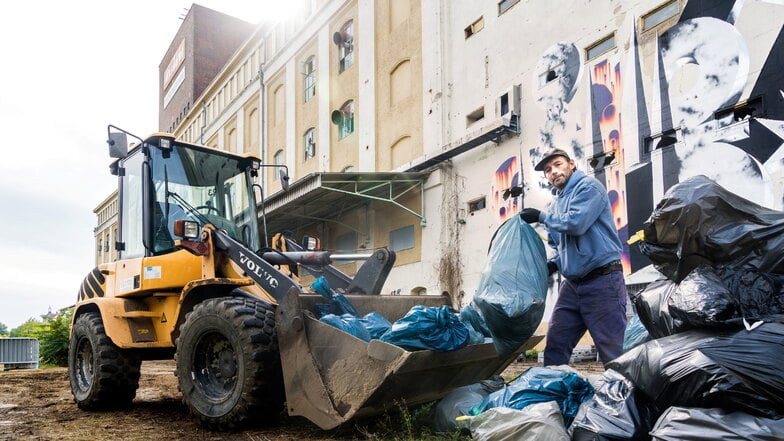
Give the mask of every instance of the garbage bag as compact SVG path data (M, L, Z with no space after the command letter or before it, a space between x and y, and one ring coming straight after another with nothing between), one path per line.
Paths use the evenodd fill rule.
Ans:
M410 309L406 315L392 324L391 328L379 338L383 341L411 351L420 350L431 350L445 352L460 349L468 344L470 337L469 331L465 324L460 321L458 315L450 310L446 304L440 307L428 307L421 305L416 305Z
M683 323L683 328L696 329L726 326L728 320L736 315L736 304L733 299L733 295L713 268L707 265L700 265L688 274L678 285L671 295L668 301L668 309L673 318Z
M477 290L471 304L479 312L492 335L496 352L503 356L508 356L520 348L533 334L541 321L544 311L547 289L547 277L546 254L543 242L533 228L517 216L513 216L499 227L491 244L487 263L480 277Z
M714 407L745 412L760 416L775 417L784 412L784 356L784 323L766 323L753 330L725 331L692 330L653 340L630 350L607 364L607 368L615 370L627 378L661 410L673 406L696 407Z
M650 335L640 319L639 315L635 314L628 322L624 333L623 350L625 352L638 345L650 340Z
M651 338L658 338L668 336L680 331L685 330L684 324L679 320L673 318L669 311L669 307L668 303L673 291L677 288L677 284L669 280L659 280L650 283L641 291L630 296L636 312L640 320L648 332Z
M747 323L761 321L784 322L784 290L781 276L761 272L751 269L739 269L723 266L700 265L691 272L678 284L667 280L654 282L639 293L632 296L632 301L645 327L654 338L658 338L691 329L739 329L744 327L744 318Z
M344 314L339 316L334 314L328 314L318 319L322 322L331 325L367 342L371 341L371 335L370 333L356 316L349 314Z
M658 414L643 394L639 393L630 381L614 370L606 370L596 383L595 394L581 405L569 430L572 441L647 441L651 438L647 434L655 422Z
M489 409L499 407L507 407L520 410L531 404L552 401L556 401L560 407L564 422L568 426L576 415L581 403L585 401L593 394L594 390L589 381L574 372L548 367L531 367L524 372L503 389L492 393L469 411L473 415L477 415Z
M316 307L320 315L331 314L339 315L346 314L350 314L355 316L359 315L355 308L345 296L331 289L327 280L324 276L319 276L310 287L323 297L331 302L327 304L318 304Z
M492 334L484 320L471 303L460 310L459 316L461 321L472 326L477 331L481 333L485 337L492 337Z
M569 441L569 437L566 431L557 403L550 401L531 405L522 410L506 408L493 408L471 419L472 441Z
M640 242L640 249L652 262L656 268L671 280L679 282L696 267L702 264L719 264L780 274L784 273L784 213L761 206L726 190L705 176L699 175L680 182L668 190L651 215L643 224L644 240Z
M469 420L457 421L458 417L469 415L470 409L479 403L492 392L499 390L505 386L505 382L503 378L499 376L476 383L457 388L448 394L437 403L432 425L434 432L441 433L449 433L454 431L459 428L469 430Z
M760 320L782 322L781 316L784 312L784 277L751 269L740 269L729 267L714 267L713 269L721 279L732 295L737 313L730 321L735 321L739 318L755 321Z
M371 339L378 339L391 328L392 324L387 319L377 312L373 311L358 319L360 323L366 328L370 335Z
M650 434L653 440L658 441L779 441L784 439L784 419L773 419L757 417L741 412L730 412L720 409L708 409L672 407L665 411L656 423Z

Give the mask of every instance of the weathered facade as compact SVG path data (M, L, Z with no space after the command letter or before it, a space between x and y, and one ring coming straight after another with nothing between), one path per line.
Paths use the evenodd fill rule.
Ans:
M451 293L456 307L470 301L485 265L488 243L497 227L525 206L545 209L552 199L543 176L532 169L544 150L558 145L573 154L579 167L604 183L612 202L619 234L623 240L638 231L668 187L688 177L703 173L732 191L764 205L781 209L783 200L784 78L784 6L780 1L674 0L536 2L523 0L350 0L308 1L291 21L260 24L193 104L173 133L185 140L260 155L267 165L286 164L291 175L292 191L283 195L277 173L264 168L265 199L271 227L318 235L327 250L352 250L391 246L399 256L383 292ZM349 188L379 172L403 172L416 181L409 189L381 199ZM644 281L648 261L632 246L624 251L624 267L629 284ZM347 195L316 207L331 185ZM504 192L515 185L523 188L522 196L503 198ZM402 182L387 174L377 185L397 186ZM322 173L340 173L325 180Z

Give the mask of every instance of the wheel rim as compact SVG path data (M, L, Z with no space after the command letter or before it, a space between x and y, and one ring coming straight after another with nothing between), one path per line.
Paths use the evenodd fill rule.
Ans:
M88 391L93 381L94 371L94 355L90 341L86 338L81 338L77 344L76 355L76 378L79 389L83 391Z
M196 345L194 353L194 381L201 388L208 399L220 401L228 397L234 390L237 379L238 364L236 352L230 342L222 335L218 333L208 333L203 336Z

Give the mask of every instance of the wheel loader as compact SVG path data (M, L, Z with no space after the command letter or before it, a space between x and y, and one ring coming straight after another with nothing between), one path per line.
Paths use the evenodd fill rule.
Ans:
M260 231L256 196L258 173L264 166L258 158L182 142L162 132L143 139L109 125L110 171L118 177L118 261L98 265L86 276L78 292L69 341L69 377L74 400L82 410L107 410L129 406L136 395L142 360L175 359L179 390L191 414L210 430L232 430L251 424L271 423L282 410L305 417L323 429L331 429L351 419L378 414L403 404L410 406L438 399L454 388L484 380L503 371L518 354L535 345L543 337L535 335L514 354L499 358L491 341L449 352L409 351L379 340L365 341L319 320L317 310L327 299L300 283L300 272L325 277L332 289L345 295L360 315L375 311L394 323L416 305L441 306L451 303L446 295L380 295L381 289L394 264L395 254L384 248L350 258L365 260L352 278L332 265L341 255L304 246L289 237L276 236L278 246L269 248L265 231ZM128 135L140 141L129 149ZM283 185L289 180L284 166L281 175Z

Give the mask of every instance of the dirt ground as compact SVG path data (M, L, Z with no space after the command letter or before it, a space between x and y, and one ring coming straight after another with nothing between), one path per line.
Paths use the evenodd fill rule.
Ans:
M0 372L0 440L168 440L178 439L201 440L235 440L254 441L367 439L367 429L357 424L325 432L303 418L281 415L274 427L256 428L234 433L217 433L204 430L190 416L181 401L174 372L174 361L147 361L142 364L140 385L132 407L125 410L106 412L89 412L78 409L71 395L66 368L51 368L28 370L12 370ZM572 366L588 377L599 375L604 371L599 362L582 362ZM529 367L537 365L536 362L513 363L503 374L508 381Z

